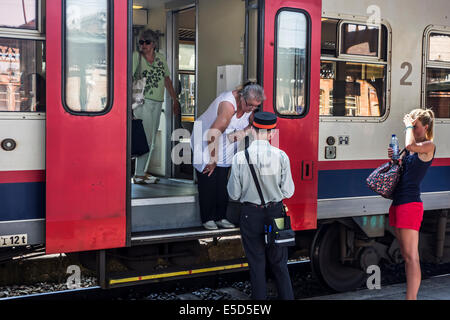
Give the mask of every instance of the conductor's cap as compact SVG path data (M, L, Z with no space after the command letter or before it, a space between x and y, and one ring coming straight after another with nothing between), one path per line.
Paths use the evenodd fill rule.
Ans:
M254 116L253 123L252 123L255 128L264 129L274 129L276 126L277 121L277 117L275 114L268 112L256 112Z

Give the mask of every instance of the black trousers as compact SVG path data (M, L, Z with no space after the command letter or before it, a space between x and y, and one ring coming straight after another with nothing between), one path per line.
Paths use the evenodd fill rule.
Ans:
M230 167L216 167L211 175L208 178L208 174L204 174L196 170L198 181L199 202L200 208L200 212L202 223L212 220L214 221L218 221L226 217L226 213L228 201L227 184Z
M279 298L285 300L293 300L294 298L292 286L287 266L288 252L287 247L278 247L274 245L266 245L264 237L264 222L270 218L277 218L282 216L282 202L266 209L247 205L243 205L241 210L240 227L241 235L245 252L247 257L250 271L250 278L252 289L252 299L259 300L263 300L267 299L266 290L267 290L266 279L266 261L273 274L277 286Z

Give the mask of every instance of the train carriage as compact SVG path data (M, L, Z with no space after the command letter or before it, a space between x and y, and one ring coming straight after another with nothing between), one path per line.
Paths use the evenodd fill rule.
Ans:
M387 214L390 202L370 191L364 181L372 170L387 160L386 149L391 133L403 137L402 118L410 109L431 107L435 112L436 157L422 185L425 214L420 237L421 258L425 261L440 262L450 261L447 230L450 202L450 40L450 22L445 14L448 2L441 0L425 3L419 1L281 0L61 0L4 0L0 5L0 260L44 247L47 253L87 253L105 258L105 253L120 252L120 256L146 256L156 264L158 255L166 257L197 250L196 240L238 234L238 229L205 230L201 227L195 174L191 164L189 140L194 122L220 91L230 90L248 79L262 84L267 98L259 109L276 113L279 118L278 132L274 142L289 155L296 189L294 196L285 201L297 238L297 250L310 257L313 271L328 286L339 291L350 290L364 283L367 268L384 260L394 263L400 262L398 245L389 226ZM159 33L159 52L165 56L181 103L181 115L172 114L170 95L166 92L150 168L161 179L158 184L142 186L131 183L134 160L131 156L131 86L132 54L137 48L138 34L146 27ZM104 287L113 286L113 282L104 281ZM185 264L193 260L186 257Z

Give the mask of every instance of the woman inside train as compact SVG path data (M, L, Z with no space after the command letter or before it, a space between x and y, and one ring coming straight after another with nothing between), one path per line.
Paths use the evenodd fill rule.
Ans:
M405 115L403 120L405 127L405 144L406 152L401 161L403 167L403 171L398 184L393 195L393 201L389 210L389 219L390 225L394 228L397 239L400 245L401 252L405 262L405 268L407 283L406 300L416 300L421 281L421 272L419 254L419 231L423 216L423 203L420 197L420 184L432 162L436 148L433 142L434 134L434 114L432 110L416 109ZM388 148L388 155L392 160L393 152L393 148Z
M253 118L253 113L265 98L264 91L260 85L251 82L232 91L226 91L222 93L212 102L208 108L195 122L191 142L194 158L193 165L197 173L200 210L200 214L203 226L207 229L214 230L219 227L226 228L236 227L225 218L228 203L227 182L232 159L237 150L238 143L250 130L250 125Z
M136 158L135 174L132 181L137 184L149 184L156 183L158 179L149 173L149 166L157 132L159 125L164 97L165 87L167 89L173 101L173 113L177 116L180 112L180 105L170 77L168 66L166 60L162 54L157 52L158 38L157 33L149 29L143 31L140 37L139 44L140 52L133 52L133 75L140 72L137 78L146 77L146 82L144 92L144 103L136 107L134 111L134 116L138 119L142 119L144 129L149 147L149 152L142 155Z

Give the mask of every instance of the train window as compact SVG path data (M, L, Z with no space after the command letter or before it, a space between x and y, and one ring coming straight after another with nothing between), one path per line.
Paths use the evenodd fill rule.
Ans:
M432 68L427 68L426 85L426 106L434 110L436 118L450 118L450 69Z
M275 86L275 104L277 113L281 116L302 116L306 113L307 105L305 90L307 90L308 74L308 29L308 18L303 12L284 9L277 14L276 45L276 61L275 65L276 69Z
M349 117L382 117L386 114L387 62L387 43L388 31L384 25L376 26L359 23L344 22L336 19L322 18L321 60L320 71L320 94L319 115L324 116Z
M44 41L4 38L0 38L0 111L25 112L40 112L45 111L45 64Z
M429 60L436 61L450 62L450 34L431 33L429 41Z
M38 0L24 0L20 1L16 0L2 0L0 4L0 28L11 28L33 30L37 30L38 26Z
M64 72L64 97L65 107L75 113L102 113L108 108L110 98L109 91L111 86L109 65L111 61L110 53L110 39L109 0L96 1L88 0L65 0L65 15Z
M337 43L337 27L339 20L324 18L322 18L321 41L321 55L336 55Z
M378 26L374 26L362 24L346 23L341 24L341 54L360 55L378 57L379 47L378 49L380 28Z
M425 90L425 106L432 109L434 111L437 118L450 118L450 33L430 32L428 35L428 39L427 58L425 62L426 75L424 80Z
M330 61L322 60L320 74L321 78L320 83L320 115L331 116L370 117L381 117L385 112L385 66L373 64L355 62L335 61Z

